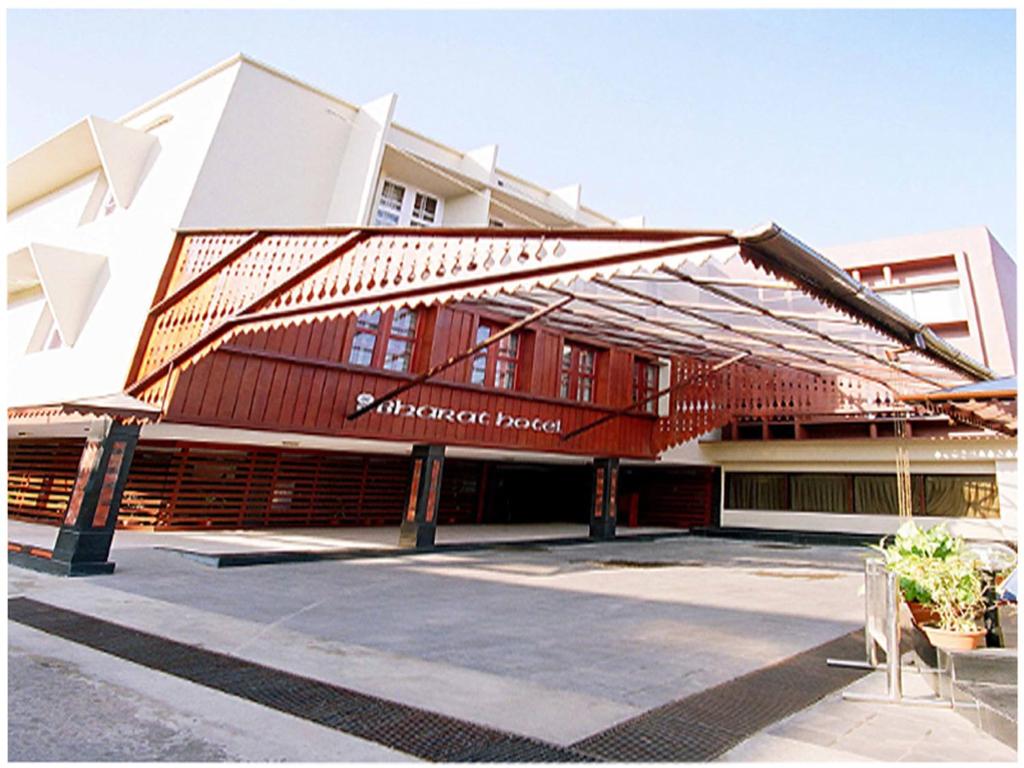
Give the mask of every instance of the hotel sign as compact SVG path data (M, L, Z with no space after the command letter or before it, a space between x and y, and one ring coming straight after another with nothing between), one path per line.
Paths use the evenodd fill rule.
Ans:
M487 410L460 410L428 404L422 404L406 402L396 398L383 403L374 409L376 413L401 418L419 419L465 425L490 426L505 429L553 434L561 433L561 419L546 419L509 413L501 410L494 412ZM369 405L376 399L374 395L363 392L356 397L356 404L360 409Z

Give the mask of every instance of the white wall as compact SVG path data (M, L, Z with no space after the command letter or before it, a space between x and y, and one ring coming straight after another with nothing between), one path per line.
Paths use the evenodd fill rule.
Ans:
M38 323L45 304L45 298L40 288L12 298L8 300L6 319L7 319L8 360L15 359L24 355Z
M238 75L183 219L182 227L201 228L313 226L324 225L355 111L337 102L243 61L239 65Z
M12 212L9 217L5 237L5 247L8 253L20 249L32 241L47 242L78 226L98 183L105 187L105 181L101 180L102 172L97 169L59 189Z
M128 127L140 129L165 115L173 118L152 131L158 140L130 207L79 225L78 221L87 204L91 187L87 180L75 181L43 200L13 212L9 218L18 225L18 238L107 257L111 275L73 347L28 354L12 354L8 362L8 404L13 406L54 402L122 390L144 321L188 200L237 72L237 65L220 70L193 86L155 104L125 122Z

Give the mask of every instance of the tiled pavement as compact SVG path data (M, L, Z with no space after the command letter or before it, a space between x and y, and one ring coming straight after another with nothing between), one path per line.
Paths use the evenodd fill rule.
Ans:
M977 730L968 719L950 709L925 708L909 704L894 705L843 700L841 691L808 708L774 724L724 755L720 760L732 762L876 761L889 762L1017 762L1016 751ZM905 671L903 677L904 695L910 699L931 697L931 690L916 671ZM885 691L885 673L878 671L849 686L846 691L881 694Z
M832 547L776 548L742 542L678 539L528 550L215 570L145 546L120 550L114 576L67 580L9 568L9 592L376 696L558 745L569 745L668 702L684 698L847 633L861 622L860 549ZM126 759L133 738L148 743L141 759L311 760L396 760L396 754L381 747L29 629L11 623L10 744L31 750L44 743L54 746L55 723L70 742L97 738L95 696L69 696L59 714L49 709L55 690L54 663L74 660L81 691L105 691L138 719L123 721L88 753L95 759ZM1006 760L1015 755L953 713L849 703L832 698L765 729L727 754L733 760L945 759ZM168 735L158 724L175 722L180 732Z

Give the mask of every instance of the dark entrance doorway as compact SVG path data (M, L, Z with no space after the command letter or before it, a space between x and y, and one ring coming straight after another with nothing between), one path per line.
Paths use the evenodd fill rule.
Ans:
M557 465L498 464L492 467L492 480L485 509L484 522L498 524L535 523L553 522L583 524L588 522L593 469L588 466Z
M465 524L504 524L559 523L588 524L593 469L588 465L551 465L485 462L451 458L445 462L438 516L440 525Z

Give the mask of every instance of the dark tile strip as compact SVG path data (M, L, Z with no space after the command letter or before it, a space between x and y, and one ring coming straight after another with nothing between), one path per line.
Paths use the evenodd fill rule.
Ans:
M433 762L706 762L714 759L759 731L861 678L867 671L826 666L827 657L859 658L864 649L861 631L850 633L784 660L677 701L670 702L564 748L383 699L133 629L23 597L8 600L9 619L89 647Z
M778 721L809 706L829 694L846 686L868 673L862 670L826 666L826 658L860 658L864 652L862 632L858 631L840 637L777 663L726 682L680 700L666 704L571 745L573 749L598 759L626 762L705 762L715 759L751 736Z
M690 532L694 537L720 538L813 545L860 546L878 543L879 535L847 532L814 531L734 527L693 527Z
M336 560L340 561L404 557L442 553L456 553L498 550L528 550L532 549L565 547L597 543L588 537L563 537L565 538L529 539L505 541L438 544L431 549L367 548L352 548L341 550L308 550L262 551L227 553L206 553L174 547L159 546L154 548L178 554L205 565L220 568ZM668 538L681 538L690 535L687 530L667 532L623 535L617 538L599 542L610 543L648 542Z
M154 635L19 596L7 601L10 620L168 674L427 760L439 762L593 762L601 758L583 756L575 751L376 697Z

